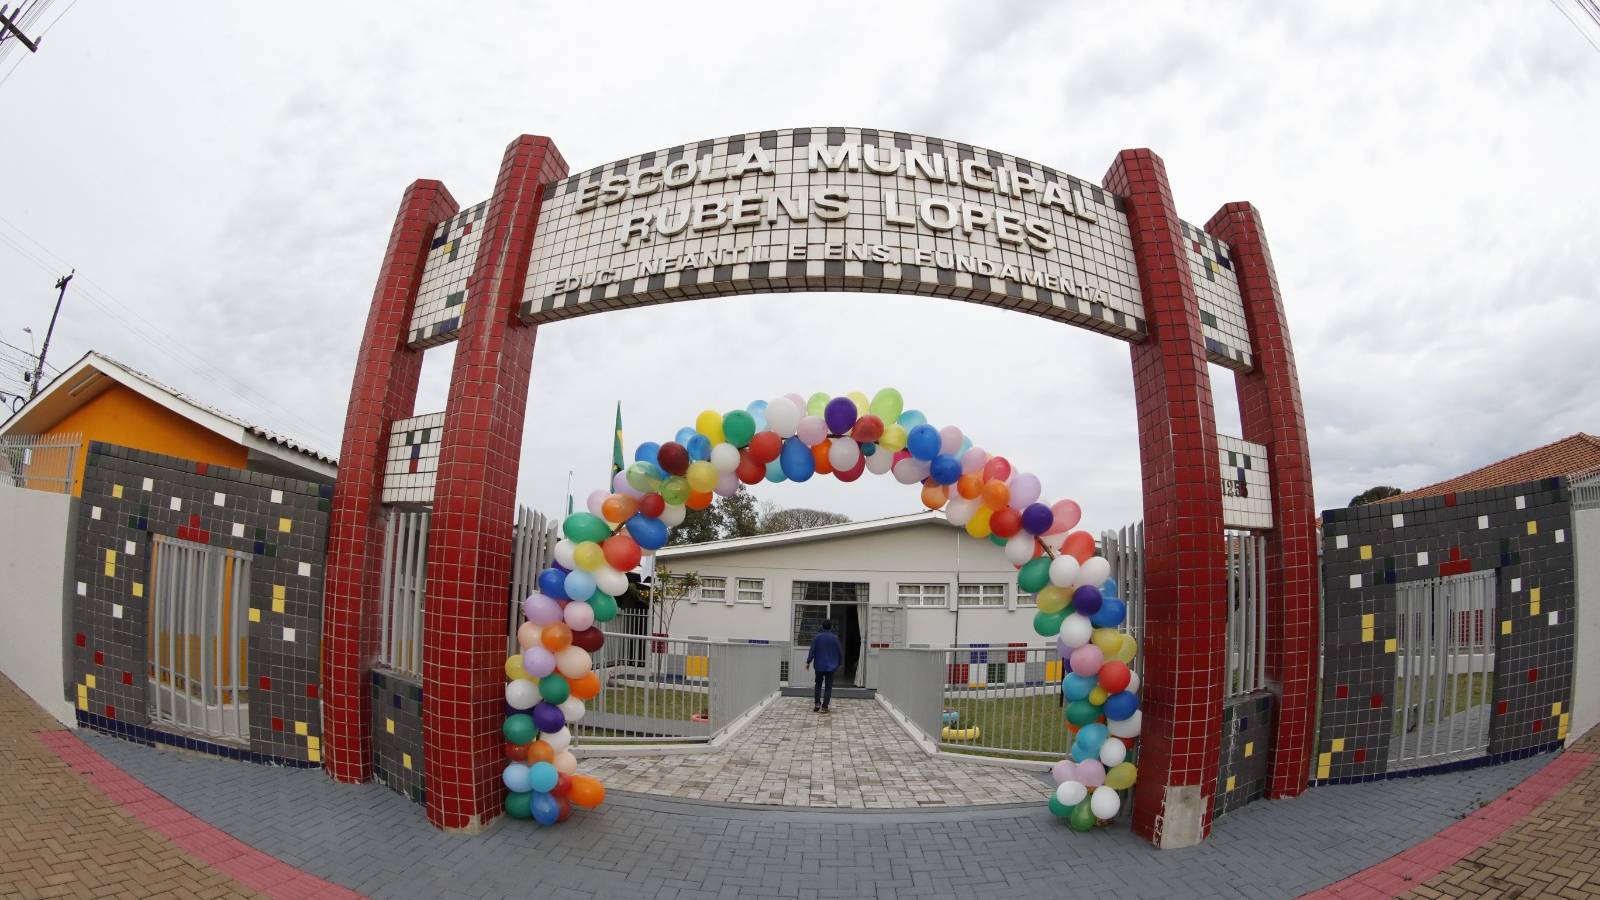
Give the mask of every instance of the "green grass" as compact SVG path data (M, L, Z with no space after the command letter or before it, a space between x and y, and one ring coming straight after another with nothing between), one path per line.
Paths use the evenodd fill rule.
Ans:
M1493 672L1472 675L1460 674L1452 676L1444 687L1437 711L1438 718L1443 721L1456 714L1465 712L1472 706L1490 704L1493 698ZM1418 675L1397 679L1391 701L1395 711L1394 731L1397 735L1404 727L1404 710L1407 705L1407 684L1409 680L1411 694L1408 705L1418 708L1425 720L1430 723L1434 720L1437 685L1433 685L1428 697L1422 699L1423 678Z
M992 747L1004 751L1028 751L1064 756L1070 748L1063 708L1059 703L1060 693L1049 691L1035 696L987 698L981 697L959 697L946 700L949 706L959 711L959 720L954 728L978 727L982 731L979 739L972 741L946 741L943 750L980 755L1031 758L1026 756L971 748Z
M676 687L651 687L634 684L614 684L606 686L598 697L588 703L588 708L594 711L612 714L639 716L680 721L687 721L696 713L707 712L709 700L707 693L682 690Z

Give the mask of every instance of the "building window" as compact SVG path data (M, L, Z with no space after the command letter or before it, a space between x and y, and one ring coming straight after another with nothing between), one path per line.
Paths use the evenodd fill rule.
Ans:
M726 602L726 577L701 576L699 580L700 597L705 601Z
M737 580L738 602L743 603L754 603L759 604L764 602L764 579L755 579L741 578Z
M1037 594L1033 593L1026 593L1019 591L1016 596L1016 607L1033 607L1037 606Z
M897 593L900 605L907 607L947 608L947 584L897 584Z
M1004 607L1006 603L1006 586L1003 582L996 584L962 584L958 586L958 607Z

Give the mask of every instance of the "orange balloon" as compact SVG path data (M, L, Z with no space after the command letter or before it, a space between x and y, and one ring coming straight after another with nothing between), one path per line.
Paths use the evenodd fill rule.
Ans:
M825 439L810 449L815 460L815 473L819 475L831 474L833 470L829 457L829 451L831 447L831 439Z
M961 476L956 484L956 490L962 498L970 500L979 497L983 489L983 480L980 474L972 473Z
M602 516L606 521L615 524L625 522L637 512L638 504L636 499L624 494L612 494L603 501L601 510Z
M923 486L921 493L922 502L928 509L941 509L948 500L948 487L941 485L933 484Z
M540 640L545 649L553 653L557 653L572 645L572 629L561 621L544 627L540 634Z
M1086 562L1094 555L1096 546L1094 538L1088 532L1080 531L1071 532L1064 541L1062 547L1062 552L1076 559L1080 564Z
M570 801L575 805L586 808L595 808L603 802L605 795L605 789L601 782L591 776L576 774L571 776L571 784L569 794Z
M1010 499L1009 488L1003 481L992 480L985 483L982 490L983 504L993 510L997 510L1007 506Z
M704 509L712 504L714 497L713 492L694 492L692 490L685 504L688 509L697 510Z
M552 762L555 756L555 750L543 739L532 742L528 747L526 758L529 765L538 762Z
M590 701L599 694L601 689L601 682L596 672L590 671L580 678L568 680L572 696L584 701Z

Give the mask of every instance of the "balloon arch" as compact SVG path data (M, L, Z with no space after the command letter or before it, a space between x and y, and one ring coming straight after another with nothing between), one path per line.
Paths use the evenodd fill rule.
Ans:
M1004 547L1006 558L1018 567L1017 590L1038 595L1034 631L1055 641L1063 660L1064 727L1074 734L1070 755L1051 769L1058 788L1048 804L1079 832L1116 817L1138 774L1132 759L1141 725L1138 675L1129 666L1138 649L1135 639L1119 630L1127 611L1091 534L1075 529L1081 514L1074 500L1043 501L1039 478L978 447L955 426L934 427L919 410L906 410L900 392L888 387L871 397L790 394L723 414L707 409L669 442L640 444L633 463L588 498L588 511L566 517L552 566L539 574L538 589L522 603L526 620L516 633L522 653L506 659L504 807L508 815L550 825L566 820L573 806L596 807L606 794L598 779L578 773L569 724L580 721L603 686L589 656L606 641L600 627L617 614L616 597L628 589L626 573L667 542L669 530L693 511L759 482L805 481L822 474L850 483L869 472L921 487L921 500L928 509L944 509L951 525Z

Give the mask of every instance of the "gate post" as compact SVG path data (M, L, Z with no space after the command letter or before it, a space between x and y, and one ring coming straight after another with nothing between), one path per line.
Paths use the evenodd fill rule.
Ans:
M467 286L466 307L450 383L435 488L424 615L424 752L427 814L430 822L445 830L479 831L500 812L501 727L513 519L525 411L536 328L517 319L545 187L566 176L567 166L549 138L523 135L507 147L486 215L479 253Z
M321 650L324 766L335 780L363 783L372 776L370 670L378 649L379 586L383 539L381 503L385 453L392 421L412 416L423 352L407 347L407 334L430 240L439 223L457 214L458 205L439 180L418 180L407 188L393 227L366 322L351 388L330 515Z
M1226 203L1209 221L1205 230L1230 246L1256 362L1251 372L1235 375L1244 440L1267 446L1273 525L1267 536L1267 621L1266 677L1280 697L1267 797L1295 797L1305 789L1314 739L1314 711L1318 655L1318 551L1309 449L1295 363L1281 295L1258 211L1247 202Z
M1104 178L1104 187L1125 199L1149 331L1148 339L1131 347L1139 432L1146 546L1145 675L1141 693L1144 716L1132 825L1136 832L1164 849L1197 844L1209 831L1219 761L1226 618L1222 504L1215 421L1197 300L1163 161L1148 149L1122 150Z

